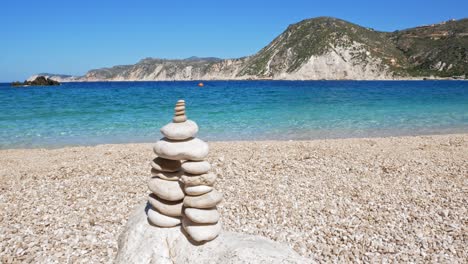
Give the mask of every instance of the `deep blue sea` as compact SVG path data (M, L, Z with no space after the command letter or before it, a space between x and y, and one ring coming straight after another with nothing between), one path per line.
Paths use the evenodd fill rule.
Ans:
M105 143L156 142L161 136L159 128L171 121L175 102L179 99L186 99L188 118L197 122L200 128L199 137L208 141L223 140L291 140L326 138L411 135L468 132L468 81L207 81L202 89L197 86L198 82L117 82L65 83L60 86L13 88L6 84L0 84L0 148L58 147L68 145L91 145Z

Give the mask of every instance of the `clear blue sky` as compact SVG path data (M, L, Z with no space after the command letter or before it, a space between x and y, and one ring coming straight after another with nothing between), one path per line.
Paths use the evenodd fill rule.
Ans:
M321 16L332 16L378 30L389 31L438 22L453 18L458 19L468 16L468 0L392 0L388 1L370 0L315 1L311 0L235 0L231 1L215 0L211 1L145 0L77 0L5 0L0 3L0 81L23 80L34 73L47 72L81 75L90 69L123 64L132 64L145 57L182 58L193 56L214 56L223 58L238 57L253 54L268 43L289 25L303 19Z

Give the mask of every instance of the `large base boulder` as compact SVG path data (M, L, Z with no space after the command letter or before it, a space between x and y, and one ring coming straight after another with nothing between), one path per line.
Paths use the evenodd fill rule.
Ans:
M131 216L123 232L120 236L118 246L119 248L115 263L148 263L169 264L195 263L199 264L210 263L311 263L311 261L300 256L287 246L259 236L254 236L231 232L222 232L215 240L202 244L189 240L187 235L183 232L180 226L169 228L162 228L153 226L148 222L146 213L149 209L149 205L145 203L137 207Z

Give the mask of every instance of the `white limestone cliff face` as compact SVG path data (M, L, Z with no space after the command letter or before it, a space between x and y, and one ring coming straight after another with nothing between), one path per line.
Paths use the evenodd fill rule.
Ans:
M293 71L288 70L296 63L298 56L291 48L287 48L285 39L287 35L281 35L267 47L255 55L238 59L212 60L202 58L193 60L177 60L145 59L134 65L128 65L92 70L82 77L49 76L50 78L59 81L163 81L186 80L235 80L258 79L289 80L380 80L397 79L387 64L379 57L365 44L350 40L347 36L334 41L339 44L333 45L329 42L324 52L319 55L312 55ZM258 66L259 60L267 60L263 68ZM262 54L269 54L266 58ZM256 69L252 73L251 67Z
M368 51L364 48L362 44L356 43L349 47L331 47L330 51L322 55L316 56L311 56L308 61L301 66L297 71L290 73L284 71L277 74L275 79L298 80L319 80L323 79L328 80L383 80L394 79L388 66L383 63L379 58L372 57ZM287 57L284 61L288 61Z
M290 72L288 70L297 55L290 50L281 56L274 52L267 62L262 75L248 75L241 71L254 60L254 56L237 59L231 59L212 61L161 60L156 59L127 66L119 66L108 69L94 70L88 72L85 76L64 78L59 76L50 76L53 80L62 81L161 81L186 80L234 80L257 79L290 80L380 80L397 79L389 67L379 57L374 57L364 44L356 42L350 44L338 46L329 45L328 51L321 55L310 56L297 70Z
M192 66L176 67L172 65L167 65L161 64L155 65L154 70L149 71L143 67L136 65L130 69L113 75L109 77L98 76L95 72L90 72L82 77L70 77L66 78L55 76L48 76L52 79L63 82L70 81L163 81L186 80L237 80L256 79L291 80L364 80L377 79L382 80L391 79L395 79L390 69L377 58L368 57L364 60L357 61L355 57L356 51L342 47L338 47L333 50L322 55L312 56L294 72L288 72L285 70L276 71L271 68L273 61L268 61L268 67L266 71L270 76L239 75L245 63L250 58L224 60L214 63L203 69ZM283 58L283 62L287 63L288 58Z
M171 264L188 264L192 263L196 264L221 263L231 264L238 263L294 263L301 264L312 263L312 261L300 256L287 246L267 239L262 237L222 231L218 238L212 241L205 243L199 243L189 240L187 236L183 233L180 226L169 228L156 228L148 223L146 212L150 207L145 203L136 207L119 239L118 244L119 249L115 261L118 264L146 263Z

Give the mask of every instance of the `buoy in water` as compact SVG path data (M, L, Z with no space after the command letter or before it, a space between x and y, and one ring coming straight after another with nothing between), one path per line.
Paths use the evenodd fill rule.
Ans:
M204 85L201 81L198 85L199 87L203 87Z

